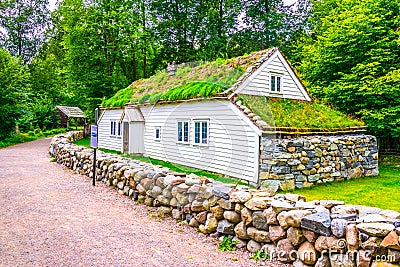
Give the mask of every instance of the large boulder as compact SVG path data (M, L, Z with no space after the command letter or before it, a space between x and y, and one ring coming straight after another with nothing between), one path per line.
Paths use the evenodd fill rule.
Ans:
M225 219L218 222L217 231L218 233L226 235L234 235L234 227L235 225L227 220L226 221Z
M395 229L393 224L383 223L359 223L361 224L357 224L357 229L361 232L365 233L371 236L385 236Z
M320 235L327 236L331 235L331 229L330 231L331 223L331 219L329 213L323 212L319 212L314 214L308 215L306 216L301 219L301 228L312 231Z
M318 258L318 253L314 247L310 242L307 241L300 245L300 246L298 250L299 258L303 263L310 265L314 265L317 261L319 257Z
M258 228L252 227L250 227L247 229L247 233L250 238L258 242L265 243L267 243L271 241L269 237L269 233L266 231L256 229Z

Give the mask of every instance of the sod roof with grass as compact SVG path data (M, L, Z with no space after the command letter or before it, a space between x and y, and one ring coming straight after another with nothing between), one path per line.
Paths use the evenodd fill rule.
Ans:
M364 122L349 116L335 109L333 106L325 104L319 101L308 102L302 101L297 101L289 99L275 98L260 96L240 95L239 99L250 109L269 125L270 127L291 128L306 130L318 129L320 131L328 131L344 129L350 127L355 127L364 126Z
M142 104L147 102L152 104L160 100L170 101L181 100L203 97L210 97L218 95L235 84L245 71L249 67L259 60L268 50L263 50L243 56L231 59L218 59L212 62L197 62L180 64L176 71L175 75L169 76L166 70L161 70L149 78L136 81L126 88L119 91L112 97L102 102L102 106L107 107L122 107L127 104L132 104L137 103Z
M176 71L175 75L169 75L165 69L148 78L136 81L126 88L119 91L112 97L103 101L102 107L123 107L128 104L142 104L147 103L154 104L160 101L174 101L201 98L209 98L217 96L227 96L227 93L231 94L240 82L246 79L248 73L248 68L260 63L264 58L268 58L275 49L270 49L231 59L218 59L212 62L197 62L180 64ZM330 105L317 101L310 102L260 96L240 95L239 99L250 109L271 127L279 127L295 129L317 129L327 132L344 128L365 126L363 122L340 112Z

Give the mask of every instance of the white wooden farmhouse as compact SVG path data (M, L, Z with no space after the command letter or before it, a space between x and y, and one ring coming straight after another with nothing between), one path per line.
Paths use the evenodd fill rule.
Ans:
M274 48L265 52L230 88L219 94L211 97L171 101L164 101L160 100L154 104L129 104L122 108L104 108L98 122L99 128L99 147L134 154L142 154L149 157L222 174L254 183L259 181L260 143L264 128L269 126L260 117L248 110L244 110L237 101L239 95L250 95L292 99L306 101L311 101L309 95L292 68L279 49Z

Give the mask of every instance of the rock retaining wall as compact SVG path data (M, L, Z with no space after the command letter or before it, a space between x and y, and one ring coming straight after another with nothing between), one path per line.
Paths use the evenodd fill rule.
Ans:
M246 247L250 252L265 251L257 254L262 258L276 259L282 262L290 262L297 266L347 266L378 266L382 263L386 266L398 266L400 259L399 237L400 233L400 213L395 211L356 205L346 205L341 201L330 200L308 201L302 196L293 194L278 194L272 195L270 190L257 190L213 181L209 178L174 173L165 168L138 161L99 152L97 159L97 179L116 189L118 193L138 202L157 207L160 213L169 214L175 219L187 221L190 226L195 227L205 234L232 236L238 242L237 247ZM56 158L57 162L88 176L92 176L93 150L74 145L69 142L74 133L54 137L50 146L50 151Z
M260 178L262 187L271 189L275 191L279 189L287 190L304 187L308 187L318 183L337 181L365 176L378 175L378 152L377 141L375 137L370 135L362 135L323 136L316 136L286 139L278 139L265 135L261 138L260 173Z

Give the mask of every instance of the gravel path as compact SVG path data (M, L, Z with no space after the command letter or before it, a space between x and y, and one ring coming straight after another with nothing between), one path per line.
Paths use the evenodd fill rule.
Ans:
M51 161L47 151L50 139L44 139L22 144L0 150L0 266L241 266L278 265L268 262L256 262L248 257L248 253L244 251L236 251L232 253L222 252L216 248L217 240L196 232L193 228L177 223L172 218L157 219L150 216L148 207L136 204L100 182L93 188L89 178L73 173L69 170Z

